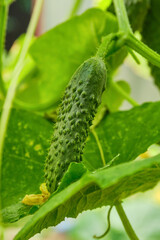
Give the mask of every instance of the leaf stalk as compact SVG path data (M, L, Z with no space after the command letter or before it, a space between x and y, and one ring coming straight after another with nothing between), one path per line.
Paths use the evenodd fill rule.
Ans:
M127 217L123 208L121 204L120 203L116 205L115 204L116 209L121 220L127 234L130 239L131 240L139 240L139 239L133 229Z

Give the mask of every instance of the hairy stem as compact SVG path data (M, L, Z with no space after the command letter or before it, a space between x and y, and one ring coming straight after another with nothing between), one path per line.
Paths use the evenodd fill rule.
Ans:
M76 15L76 14L80 7L83 1L84 0L73 0L74 2L73 6L71 10L71 14L70 12L69 18L71 18Z
M121 31L123 31L127 33L128 32L132 33L132 31L129 21L126 10L124 2L124 0L113 0L115 8L116 14L118 19L119 29Z
M125 44L137 52L145 58L151 63L156 66L160 68L160 55L158 54L146 45L137 39L136 38L133 34L127 34L125 37Z
M119 93L120 93L120 95L124 97L132 106L138 106L139 104L132 98L131 97L131 96L124 91L116 82L113 82L111 83L115 90Z
M16 91L16 89L19 77L20 74L24 64L24 60L28 50L33 36L36 28L41 10L42 4L43 4L43 0L37 0L35 5L31 19L26 35L22 49L17 63L13 72L12 77L11 83L8 90L4 104L1 117L0 126L0 179L2 175L1 173L2 163L2 159L3 149L5 138L7 128L10 115L11 109L15 95ZM2 206L1 205L1 198L0 201L0 210ZM1 189L1 185L0 187Z
M126 232L128 236L131 240L139 240L139 239L133 229L127 217L123 208L121 204L120 203L116 205L115 206L117 211L122 222Z
M3 97L5 96L5 89L2 75L3 61L3 54L5 39L6 31L7 21L9 5L7 4L0 4L0 91Z

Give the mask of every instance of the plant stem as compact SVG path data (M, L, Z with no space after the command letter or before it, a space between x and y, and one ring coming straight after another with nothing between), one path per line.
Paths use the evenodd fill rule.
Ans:
M126 232L128 236L131 240L139 240L139 239L136 235L136 234L133 229L127 217L123 208L121 204L120 203L116 205L115 206L117 211L122 222Z
M111 83L114 88L117 92L121 94L121 96L122 96L133 106L138 106L139 104L132 98L131 97L131 96L124 91L116 82L113 82Z
M139 66L140 62L138 58L134 52L128 47L127 48L127 49L131 56Z
M41 10L42 4L43 4L43 0L37 0L35 5L31 19L29 25L24 42L18 61L13 72L12 77L11 83L8 90L4 104L1 117L0 126L0 179L2 175L1 173L2 167L2 159L3 149L5 138L7 128L11 110L12 104L15 96L17 84L18 82L19 76L23 67L24 60L28 50L34 33L36 28ZM1 208L1 198L0 200L0 210ZM1 185L0 187L1 189Z
M104 167L106 164L106 163L103 150L100 142L96 132L93 128L92 130L91 130L93 135L94 135L96 141L100 152L101 158L103 165Z
M125 44L137 52L145 58L151 63L156 66L160 68L160 55L158 54L146 45L137 39L136 38L133 34L127 34L125 37Z
M3 80L2 76L3 60L3 54L4 46L6 31L7 21L9 5L7 4L0 4L0 91L3 97L5 96L5 89Z
M139 240L134 231L129 221L121 204L120 203L115 205L117 211L123 224L126 231L128 235L131 240ZM93 129L92 128L92 132L96 140L100 153L102 162L105 167L106 163L102 147L98 137L95 130ZM108 233L110 229L110 213L112 208L111 206L108 216L108 227L105 233L102 235L98 237L96 236L93 237L95 238L101 238L108 234Z
M104 238L109 232L111 227L111 223L110 219L111 211L113 207L114 206L110 206L107 216L107 221L108 225L106 230L102 235L98 236L94 235L93 238L98 239Z
M127 33L128 32L132 33L132 31L129 21L125 6L124 1L125 0L113 0L114 4L117 17L118 18L119 28L120 31L123 31Z
M74 2L71 12L69 16L69 18L71 18L75 16L83 1L84 0L73 0Z

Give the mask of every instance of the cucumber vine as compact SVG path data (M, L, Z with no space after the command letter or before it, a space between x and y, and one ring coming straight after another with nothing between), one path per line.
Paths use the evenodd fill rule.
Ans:
M31 44L44 0L36 0L30 22L20 51L18 55L18 59L10 77L10 82L8 86L4 80L3 66L4 68L3 58L4 46L9 5L13 0L0 2L0 103L0 114L0 192L2 192L0 199L0 236L3 240L3 222L16 221L26 214L34 213L36 215L19 231L14 240L28 239L44 228L61 221L68 216L77 216L78 213L88 209L92 209L96 206L100 207L106 204L110 206L107 217L108 225L107 230L100 236L94 234L94 238L99 239L108 234L111 227L110 216L112 208L115 207L129 238L135 240L139 239L129 221L122 206L123 196L127 197L138 191L144 191L155 186L160 179L154 175L155 168L158 176L160 160L159 155L140 163L130 159L131 163L123 163L129 173L121 174L121 164L115 162L121 154L122 149L118 149L118 154L112 155L111 146L106 150L101 139L104 132L96 130L113 114L106 99L111 88L117 96L116 108L118 112L120 99L128 101L134 110L141 107L119 83L114 81L115 70L121 65L128 52L132 56L136 63L141 64L135 52L139 54L149 62L151 68L155 65L159 72L160 64L160 55L144 43L150 40L143 41L137 39L128 15L124 0L112 0L107 5L103 3L103 11L94 8L79 16L75 16L83 1L79 0L75 1L68 20L44 35L39 37ZM10 121L12 121L12 110L16 116L18 111L24 114L28 110L33 110L27 112L36 118L43 116L52 116L54 111L54 128L52 140L49 147L49 138L44 142L46 132L39 135L41 142L35 143L36 139L27 139L25 148L26 152L22 154L25 161L30 161L29 170L36 169L35 163L44 166L44 178L37 171L40 188L40 194L23 192L22 196L17 197L20 202L16 203L17 211L11 207L13 203L3 208L4 203L3 196L3 171L4 157L12 156L14 160L19 152L12 153L15 147L8 141L10 132ZM124 179L135 177L143 173L156 177L144 187L141 179L142 188L131 186L131 190L123 189L126 194L117 193L115 186L120 187ZM58 77L64 75L57 75L56 83L59 87L57 94L58 101L52 101L52 92L55 83L49 80L53 74L52 64L60 68L65 76L63 82ZM23 89L27 89L24 95L27 96L29 83L31 86L28 98L32 97L32 85L36 87L39 104L35 112L33 107L28 108L23 93ZM92 162L86 159L85 150L86 142L91 142L93 148L89 150L94 152L94 148L98 149L95 155L97 167L92 166ZM20 74L27 69L25 62L27 58L34 63L30 72L20 81ZM71 33L79 25L81 29L74 38L70 35L66 41L62 37L64 29ZM111 196L111 200L107 202L103 199L103 190L109 192L113 188L116 196ZM22 129L24 119L17 124L17 131L27 131L28 124L24 124ZM152 143L148 140L148 146L160 142L156 128ZM149 16L144 13L141 22L141 27L137 30L141 32L144 39L143 22ZM61 58L61 62L51 62L48 56L54 54ZM49 86L47 94L42 95L42 87L44 83ZM49 48L53 40L57 45L43 54L43 49ZM51 95L50 101L41 105L41 98L46 98ZM100 196L96 203L91 196L95 196L96 190ZM146 12L155 0L149 0L150 5L145 2ZM75 196L77 203L76 209L72 209L72 202ZM43 119L46 128L50 128L49 120ZM139 115L137 119L144 124L146 119ZM111 152L111 160L106 158L106 151ZM114 136L107 140L108 134L103 141L114 141ZM80 44L84 45L85 50L79 51ZM38 159L42 154L44 159L41 164ZM44 71L45 62L49 63L48 69ZM76 45L80 38L79 44L72 48L72 40ZM106 176L105 171L110 172L113 176ZM147 108L147 104L142 107L142 113ZM10 148L7 156L6 143ZM31 192L31 186L24 188ZM157 79L157 74L155 84L160 85ZM116 128L117 134L121 135L120 131ZM131 0L131 3L136 5L138 3ZM87 35L83 41L83 34ZM90 30L86 33L85 27ZM43 140L46 149L43 149ZM104 6L108 7L104 12ZM109 22L111 26L107 29ZM131 166L133 162L133 173ZM58 46L62 47L58 51ZM36 81L41 83L36 85ZM57 108L59 101L61 104ZM57 118L55 122L55 112ZM49 148L47 156L47 147ZM68 209L64 208L68 205Z

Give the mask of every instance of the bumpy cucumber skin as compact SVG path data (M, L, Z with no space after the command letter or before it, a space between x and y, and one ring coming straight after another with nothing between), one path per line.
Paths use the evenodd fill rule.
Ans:
M102 59L98 57L93 57L86 61L77 69L65 91L64 97L60 106L57 121L54 128L54 133L48 156L45 163L45 177L48 190L52 193L57 189L58 184L61 180L70 163L73 162L81 162L81 157L87 136L98 106L101 102L101 98L102 94L105 89L106 81L106 68L104 63Z
M155 51L160 54L160 0L151 0L150 3L150 8L146 17L146 19L143 28L142 36L143 36L142 40L151 48ZM154 78L155 83L159 88L160 90L160 70L158 67L154 66L151 64L149 64L151 69L151 73Z

